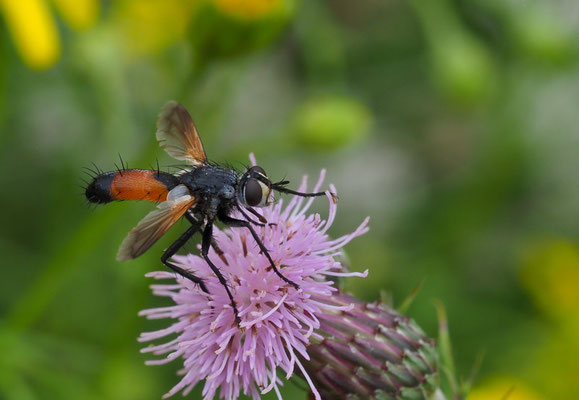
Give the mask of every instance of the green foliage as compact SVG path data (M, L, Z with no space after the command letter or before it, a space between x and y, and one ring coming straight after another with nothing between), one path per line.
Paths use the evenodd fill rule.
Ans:
M190 26L189 37L196 56L200 62L208 61L223 58L230 58L245 55L254 51L262 49L272 42L280 33L292 15L293 1L273 1L272 10L264 10L263 14L253 15L242 12L236 8L243 9L243 6L223 8L219 6L220 3L227 4L227 2L200 1L197 9L193 15L193 20Z
M340 148L362 140L367 133L370 118L370 114L363 104L353 99L341 97L324 97L310 99L303 103L296 112L294 123L290 129L300 147L326 151Z

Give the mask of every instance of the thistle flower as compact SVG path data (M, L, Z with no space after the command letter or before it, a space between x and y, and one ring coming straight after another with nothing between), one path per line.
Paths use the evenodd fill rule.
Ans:
M299 285L299 290L290 287L277 276L246 229L215 230L214 235L219 248L218 252L211 250L209 256L226 278L238 307L241 324L237 326L228 295L204 260L197 255L175 256L173 260L183 268L193 270L196 276L203 278L210 293L205 293L188 280L169 272L155 272L147 275L159 279L175 279L176 283L152 285L154 294L171 298L175 305L147 310L140 313L151 319L170 318L175 320L167 329L142 334L139 340L145 342L176 335L168 342L143 348L143 352L166 356L148 364L163 364L178 358L183 358L182 380L164 396L168 397L180 391L186 394L204 379L203 399L211 399L219 392L219 398L236 399L242 392L258 400L263 393L273 390L281 397L277 386L283 384L277 376L278 368L285 372L287 380L297 367L310 384L310 388L316 398L320 398L301 361L310 359L307 348L316 329L320 328L320 316L324 313L349 309L351 305L338 305L327 301L337 290L330 276L366 276L366 273L350 273L342 271L342 266L336 259L340 254L340 249L354 238L367 232L368 218L352 233L333 240L326 234L335 219L337 208L328 191L330 204L328 220L324 220L317 214L306 214L314 199L292 198L285 208L283 200L261 211L268 222L265 227L255 227L260 237L284 276ZM318 191L324 179L323 170L313 190ZM308 179L304 176L299 191L306 191ZM330 185L330 189L334 194L336 189Z
M310 339L311 345L307 348L310 359L304 361L304 366L315 386L324 399L394 399L398 400L431 399L437 387L437 354L434 340L428 338L412 320L382 303L366 303L346 294L335 294L324 302L334 304L334 309L318 316L321 325Z

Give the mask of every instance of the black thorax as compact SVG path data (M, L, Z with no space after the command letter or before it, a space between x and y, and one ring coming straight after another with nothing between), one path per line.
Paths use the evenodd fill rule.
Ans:
M180 183L186 185L191 193L198 200L193 210L195 214L205 217L212 220L218 215L229 214L236 201L236 191L239 177L236 171L234 170L212 165L206 165L195 168L179 177Z

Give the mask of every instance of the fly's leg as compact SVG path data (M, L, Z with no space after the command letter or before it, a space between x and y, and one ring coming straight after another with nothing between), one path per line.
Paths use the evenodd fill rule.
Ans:
M238 205L237 208L244 218L249 222L257 226L264 227L265 227L267 223L268 226L275 226L278 224L274 223L268 223L266 219L260 214L252 208L248 206L245 207L245 208ZM252 219L244 210L246 210L250 212L258 218L260 222L258 222Z
M297 290L299 290L299 285L290 280L282 275L278 268L275 265L268 251L253 227L249 222L229 217L230 216L220 216L220 220L226 225L232 227L243 227L247 228L258 245L260 249L265 255L274 271L283 281L291 285Z
M234 300L226 281L223 275L217 267L213 263L208 257L208 253L211 246L213 230L213 221L208 221L206 225L203 233L201 254L209 266L217 277L219 281L225 289L227 294L229 298L234 312L235 318L237 325L240 325L241 321L239 317L239 314L235 300Z
M214 238L212 236L211 245L211 246L220 258L224 263L224 264L228 265L228 262L223 251L219 248L218 244ZM189 210L185 215L186 218L194 225L199 223L192 211Z
M195 224L190 227L173 243L166 249L161 258L161 262L168 267L180 275L199 285L199 286L204 293L209 293L203 280L192 273L176 265L169 260L196 232L200 230L200 224L195 220Z
M255 225L262 227L264 227L267 222L263 216L261 216L260 220L261 222L256 221L252 218L246 213L245 212L243 207L237 206L237 208L244 218L249 222ZM247 209L249 212L250 208L249 207L245 209Z

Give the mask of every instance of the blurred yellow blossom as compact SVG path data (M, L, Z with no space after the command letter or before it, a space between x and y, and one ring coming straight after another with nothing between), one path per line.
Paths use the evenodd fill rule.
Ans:
M567 323L579 320L579 247L565 240L547 240L532 247L524 254L523 267L521 271L521 278L523 285L528 291L539 308L548 315L558 318Z
M138 1L127 1L119 2L116 12L117 24L123 32L129 48L135 55L153 54L167 47L176 41L184 37L187 28L190 21L193 8L195 2L190 0L142 0Z
M576 326L571 325L562 325L551 331L548 337L534 349L528 353L536 355L526 366L527 370L525 372L544 392L549 394L549 398L566 399L579 399L579 367L579 343L577 339L579 336L579 331Z
M96 20L99 13L100 4L98 0L52 0L62 17L70 27L76 30L82 30L88 28L93 25Z
M54 64L58 59L60 55L60 43L56 24L51 15L47 5L44 0L22 0L18 1L10 0L0 0L0 6L10 34L17 50L24 62L30 67L39 69L48 67Z
M284 6L284 0L213 0L215 6L223 12L243 19L258 19L265 15L277 10Z
M531 353L532 361L526 365L527 373L553 398L579 398L579 364L577 360L579 356L579 302L579 247L570 241L562 239L547 239L532 245L524 254L520 278L523 285L541 311L555 320L556 324L552 324L544 341L538 343Z
M39 69L47 68L55 64L59 60L61 49L61 44L56 22L53 17L45 0L0 0L0 11L3 15L16 49L25 64L32 68ZM62 15L65 21L74 29L83 29L92 25L97 18L99 6L98 0L53 0L58 10Z
M234 57L247 54L265 47L273 42L277 38L294 14L295 0L206 0L197 2L189 37L198 58L205 61Z
M524 383L514 378L501 377L490 381L487 383L473 389L467 396L467 400L541 400L544 398L540 396Z

